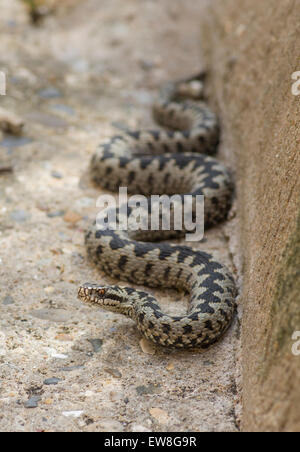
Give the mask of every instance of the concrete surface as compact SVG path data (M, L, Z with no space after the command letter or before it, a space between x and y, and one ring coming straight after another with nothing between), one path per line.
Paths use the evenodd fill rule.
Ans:
M11 170L0 172L0 310L0 431L237 431L239 427L239 393L235 354L239 341L239 326L237 320L222 342L205 353L172 351L151 347L143 342L130 319L84 306L76 299L77 285L87 281L111 281L94 270L87 260L83 243L83 229L96 213L95 201L100 192L90 184L86 170L91 156L99 142L125 126L135 128L151 124L150 109L153 96L162 82L190 75L202 69L200 29L199 24L204 9L201 1L159 0L97 0L75 1L45 18L36 28L32 26L22 2L0 0L0 69L7 73L7 95L0 98L1 106L19 116L26 123L21 137L3 136L0 145L0 165ZM201 248L212 252L235 271L228 248L228 236L234 237L234 218L228 223L208 232ZM155 294L170 312L184 312L179 294L156 290Z
M243 431L300 431L300 393L299 389L300 359L294 333L300 330L300 280L299 276L300 260L300 228L299 224L300 212L300 156L299 152L300 130L300 97L292 94L292 74L300 69L299 17L300 3L292 0L275 1L243 0L237 2L233 0L212 1L202 29L203 33L206 59L211 76L209 81L210 97L222 119L224 157L236 171L237 207L239 222L239 233L235 237L235 262L243 274L243 288L241 304L243 308L242 337L242 348L239 353L243 379Z

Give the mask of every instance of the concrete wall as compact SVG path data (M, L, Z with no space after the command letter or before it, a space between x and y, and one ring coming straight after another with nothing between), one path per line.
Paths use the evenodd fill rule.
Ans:
M223 154L231 167L235 168L237 195L237 210L239 221L239 247L242 264L240 270L243 276L242 304L244 313L242 323L243 429L249 431L300 431L300 356L294 356L291 351L293 331L300 330L300 151L300 98L291 94L291 73L300 70L300 2L296 0L221 0L210 1L209 13L205 18L203 41L209 72L209 96L219 112L223 122Z

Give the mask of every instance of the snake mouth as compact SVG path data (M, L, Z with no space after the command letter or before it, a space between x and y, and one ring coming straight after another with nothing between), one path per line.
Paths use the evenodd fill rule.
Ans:
M107 288L96 284L90 283L85 283L79 287L78 292L78 298L85 303L94 305L98 305L104 307L114 307L118 305L117 300L111 299L107 292Z

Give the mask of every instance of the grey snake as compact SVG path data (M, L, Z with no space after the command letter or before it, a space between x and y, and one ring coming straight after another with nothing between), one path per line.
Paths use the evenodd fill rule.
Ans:
M236 287L232 275L226 267L214 259L211 254L193 249L189 246L156 241L164 239L178 238L185 234L185 230L155 231L145 231L100 229L95 222L86 231L85 240L88 257L100 270L117 279L144 286L170 288L188 292L190 296L187 314L180 316L172 316L163 311L154 296L146 292L127 287L89 283L82 284L78 290L78 296L83 302L129 316L135 321L140 332L148 339L160 345L181 348L207 348L219 340L231 323L235 310ZM126 131L114 136L107 142L100 144L90 163L90 171L93 181L104 189L115 191L121 186L128 186L128 192L149 196L153 194L179 194L204 195L205 203L205 227L210 227L226 219L231 203L233 186L228 170L212 156L218 151L219 127L217 118L202 98L202 77L166 84L153 108L154 118L168 129ZM126 213L129 219L133 213L128 206Z

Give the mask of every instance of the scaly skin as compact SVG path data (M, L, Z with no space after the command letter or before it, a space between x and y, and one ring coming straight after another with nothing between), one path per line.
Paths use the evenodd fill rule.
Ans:
M85 284L79 288L78 296L85 302L129 316L136 321L138 329L149 339L161 345L179 348L207 348L219 340L229 326L234 315L236 288L229 270L214 259L211 255L186 246L150 242L183 235L187 231L135 231L103 230L95 224L88 229L85 238L88 256L100 270L118 279L151 287L163 287L189 291L190 299L187 315L171 316L164 313L152 295L128 287L108 286ZM170 85L154 108L155 117L166 126L181 130L163 131L159 130L128 132L112 137L107 143L100 145L92 159L90 168L93 180L106 189L116 190L121 186L127 186L129 192L147 195L180 193L205 196L205 225L209 226L224 220L231 204L232 184L225 168L215 159L201 153L215 154L218 141L218 120L203 101L182 101L180 85ZM133 213L128 207L127 214L129 218ZM188 89L190 81L186 83Z

